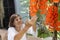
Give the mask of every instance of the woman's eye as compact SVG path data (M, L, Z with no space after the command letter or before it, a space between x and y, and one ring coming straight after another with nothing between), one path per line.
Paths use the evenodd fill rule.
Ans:
M15 20L18 21L18 19Z

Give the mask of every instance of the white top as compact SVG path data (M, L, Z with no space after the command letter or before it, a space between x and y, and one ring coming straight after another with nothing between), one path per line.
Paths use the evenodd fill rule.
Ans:
M15 29L14 27L9 27L8 30L8 40L14 40L14 36L18 33ZM33 27L30 27L28 30L25 34L24 32L24 34L20 40L27 40L26 35L27 32L28 34L29 33L33 35L34 37L35 33L33 30ZM25 27L24 23L21 29L23 29Z

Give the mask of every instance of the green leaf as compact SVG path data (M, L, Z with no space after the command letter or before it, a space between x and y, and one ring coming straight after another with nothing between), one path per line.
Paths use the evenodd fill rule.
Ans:
M48 0L49 2L51 1L49 0Z
M60 13L58 16L58 20L60 21Z
M60 5L58 8L58 19L60 22Z
M60 5L58 8L58 12L60 15Z
M38 19L37 20L39 23L40 19L40 15L41 17L40 12L40 10L38 10L36 16L37 14Z

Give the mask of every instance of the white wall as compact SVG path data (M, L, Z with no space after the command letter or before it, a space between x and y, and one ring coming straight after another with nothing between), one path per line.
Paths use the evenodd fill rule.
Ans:
M15 9L17 14L21 15L24 22L28 17L29 19L29 0L14 0L15 4Z

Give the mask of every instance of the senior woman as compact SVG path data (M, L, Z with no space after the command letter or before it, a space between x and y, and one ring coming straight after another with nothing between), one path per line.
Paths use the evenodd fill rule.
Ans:
M37 16L33 16L30 20L31 21L27 20L25 24L23 24L21 16L17 15L18 14L13 14L10 18L8 31L8 40L27 40L26 35L26 34L29 30L33 32L28 32L31 33L33 36L36 31L36 28L35 23L37 19Z

